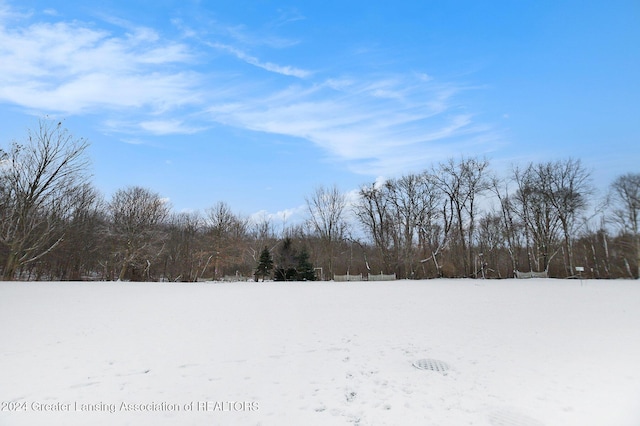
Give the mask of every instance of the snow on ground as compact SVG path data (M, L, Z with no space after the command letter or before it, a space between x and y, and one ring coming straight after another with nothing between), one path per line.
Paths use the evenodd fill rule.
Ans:
M84 283L0 283L0 425L485 425L494 426L581 425L640 425L640 283L633 281L532 280L443 280L366 283L248 283L236 284ZM441 361L451 368L445 372L416 369L412 364L425 359Z

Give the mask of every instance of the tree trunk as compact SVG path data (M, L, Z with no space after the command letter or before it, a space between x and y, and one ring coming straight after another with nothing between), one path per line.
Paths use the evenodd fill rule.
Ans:
M128 264L129 263L125 261L122 266L118 277L118 281L122 281L124 278L126 274Z
M3 281L10 281L14 279L15 273L17 266L16 256L14 252L10 251L7 258L3 272Z

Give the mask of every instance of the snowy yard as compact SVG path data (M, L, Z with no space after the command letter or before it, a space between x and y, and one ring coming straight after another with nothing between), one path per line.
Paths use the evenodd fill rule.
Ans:
M0 425L486 425L491 426L640 425L640 282L632 281L533 280L443 280L364 283L255 283L238 284L80 283L0 283L0 321L2 332L0 351ZM412 365L420 360L440 361L450 368L443 372L419 369Z

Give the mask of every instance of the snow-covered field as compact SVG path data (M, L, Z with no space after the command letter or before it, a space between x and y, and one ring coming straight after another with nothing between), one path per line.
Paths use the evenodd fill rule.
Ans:
M0 283L0 425L519 425L640 425L640 282L632 281L533 280L443 280L364 283L257 283L228 284L92 283ZM450 368L445 372L417 369L413 364L426 359L440 361Z

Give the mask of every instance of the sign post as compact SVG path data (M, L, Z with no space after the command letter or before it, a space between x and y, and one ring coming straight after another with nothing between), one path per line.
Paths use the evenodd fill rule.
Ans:
M575 269L576 273L577 272L580 279L581 286L583 285L582 278L582 272L584 272L584 267L580 266L576 266Z

